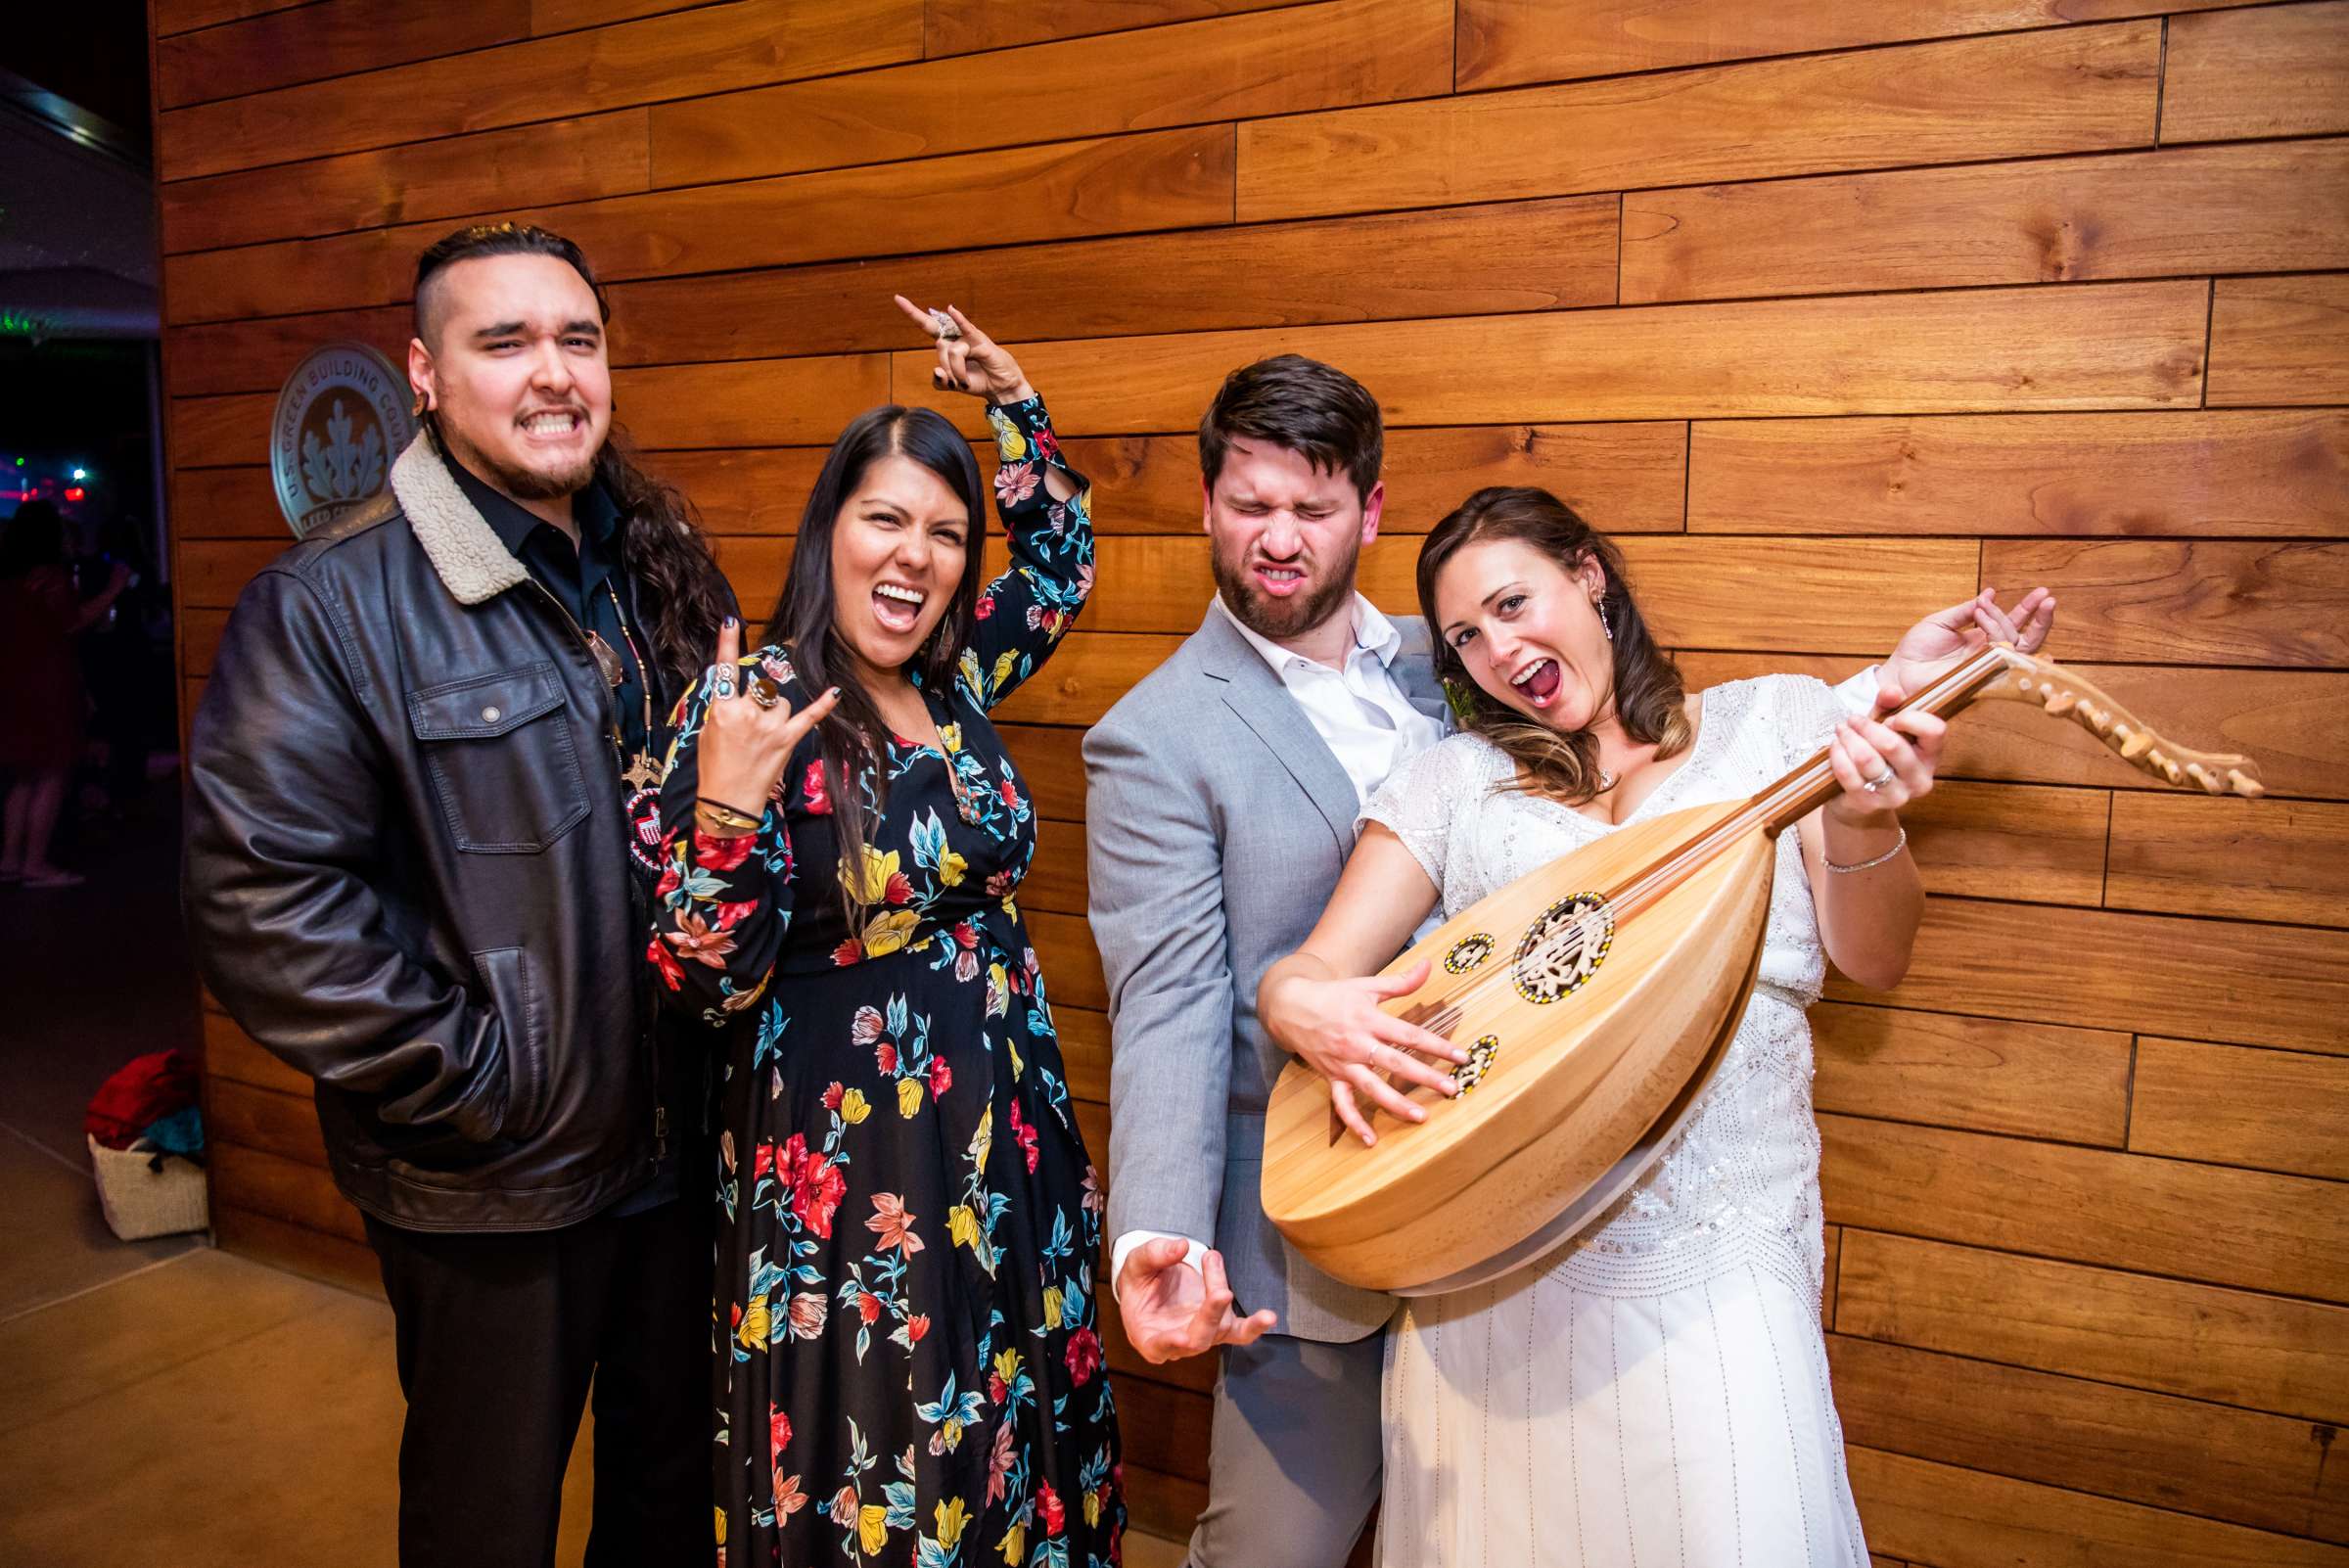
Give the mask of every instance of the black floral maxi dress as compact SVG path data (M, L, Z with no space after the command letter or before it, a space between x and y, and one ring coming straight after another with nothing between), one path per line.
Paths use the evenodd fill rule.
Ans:
M893 738L887 749L888 795L860 867L841 866L820 753L812 736L794 755L757 834L725 840L694 831L695 750L707 690L686 705L664 788L665 861L651 955L672 1003L721 1029L725 1042L715 1312L716 1496L721 1566L850 1562L1082 1568L1117 1563L1124 1521L1118 1436L1094 1309L1103 1196L1078 1129L1036 957L1013 899L1036 846L1033 806L986 713L1042 665L1086 596L1094 570L1088 495L1055 503L1041 481L1044 464L1066 469L1039 399L988 411L1003 461L994 481L1014 566L988 588L951 690L925 693L944 751ZM781 649L747 657L781 682L794 705L809 700ZM873 912L851 930L835 878L857 875Z

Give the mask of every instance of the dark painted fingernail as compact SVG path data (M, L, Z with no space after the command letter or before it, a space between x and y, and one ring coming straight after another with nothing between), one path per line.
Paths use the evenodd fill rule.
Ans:
M724 619L723 624L723 628L730 630L735 628L739 623L736 618L730 615Z

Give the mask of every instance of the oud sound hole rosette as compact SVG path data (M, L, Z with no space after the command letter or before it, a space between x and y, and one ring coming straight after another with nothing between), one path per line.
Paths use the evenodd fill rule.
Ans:
M1611 946L1614 925L1612 910L1600 894L1583 893L1556 901L1529 926L1518 947L1513 966L1514 987L1526 1002L1546 1006L1579 990L1599 968Z
M1486 933L1476 933L1462 938L1452 945L1442 963L1447 972L1455 975L1464 974L1482 965L1497 947L1496 938Z
M1490 1072L1500 1044L1497 1036L1487 1035L1479 1038L1470 1049L1468 1061L1455 1069L1452 1079L1458 1092L1464 1094L1474 1088Z

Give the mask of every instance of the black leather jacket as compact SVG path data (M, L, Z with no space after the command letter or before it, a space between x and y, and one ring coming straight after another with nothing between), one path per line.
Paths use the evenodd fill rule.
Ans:
M246 588L228 625L191 732L184 896L200 967L212 992L252 1037L313 1078L334 1177L357 1206L396 1224L435 1230L537 1230L587 1219L645 1181L655 1160L657 1104L679 1086L659 1084L643 925L634 913L610 732L610 689L565 611L502 545L428 446L419 444L394 467L393 493L280 556Z

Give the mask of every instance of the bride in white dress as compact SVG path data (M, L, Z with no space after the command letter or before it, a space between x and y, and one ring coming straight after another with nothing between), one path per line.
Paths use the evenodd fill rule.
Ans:
M1362 1098L1397 1116L1424 1117L1379 1074L1448 1087L1454 1047L1377 1011L1378 1000L1415 988L1423 976L1368 979L1440 900L1446 915L1633 819L1752 794L1826 745L1843 794L1781 839L1758 983L1718 1073L1681 1130L1635 1186L1562 1250L1488 1286L1405 1302L1389 1331L1384 1394L1385 1458L1378 1553L1386 1568L1552 1564L1867 1568L1819 1328L1822 1236L1807 1006L1819 997L1827 957L1862 985L1891 986L1905 970L1923 900L1897 808L1930 790L1943 726L1928 716L1885 724L1848 717L1826 685L1809 677L1770 676L1684 696L1677 670L1654 644L1611 546L1546 491L1499 488L1475 494L1427 539L1418 583L1463 729L1412 761L1363 807L1364 832L1328 909L1303 948L1267 973L1258 1000L1269 1033L1328 1078L1339 1114L1365 1139ZM1986 633L2016 636L1995 606L1978 614Z

